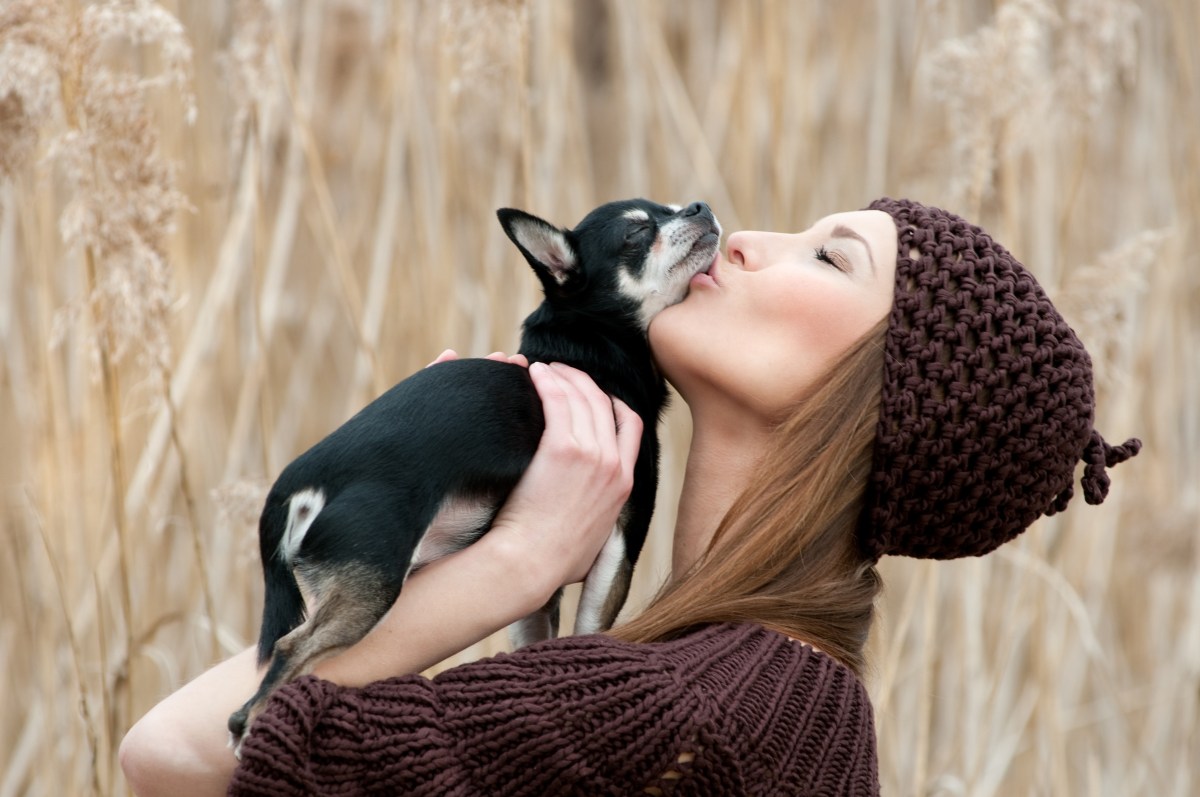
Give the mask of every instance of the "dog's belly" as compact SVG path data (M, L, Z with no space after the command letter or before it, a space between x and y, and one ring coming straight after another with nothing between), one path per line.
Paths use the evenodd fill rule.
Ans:
M422 536L413 554L410 573L431 562L462 549L476 540L488 529L497 510L497 501L487 497L452 496L444 500L436 515Z

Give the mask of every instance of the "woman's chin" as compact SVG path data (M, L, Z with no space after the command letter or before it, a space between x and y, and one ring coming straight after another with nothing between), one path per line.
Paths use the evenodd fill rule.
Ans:
M651 321L647 329L647 336L653 356L661 371L667 373L669 364L678 358L681 344L686 343L688 338L686 331L689 312L685 306L686 302L682 302L663 309Z

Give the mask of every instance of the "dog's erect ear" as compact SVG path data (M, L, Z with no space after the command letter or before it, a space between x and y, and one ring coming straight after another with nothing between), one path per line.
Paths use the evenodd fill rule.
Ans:
M498 217L507 235L518 247L529 263L548 286L562 286L576 273L579 261L574 245L565 231L535 216L516 209L505 208L497 211Z

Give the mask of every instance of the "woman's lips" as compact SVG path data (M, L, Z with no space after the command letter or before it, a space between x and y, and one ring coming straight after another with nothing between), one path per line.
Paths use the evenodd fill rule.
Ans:
M691 278L690 283L693 285L710 285L719 287L720 283L717 274L717 265L720 258L719 250L714 256L713 261L705 271L698 272Z

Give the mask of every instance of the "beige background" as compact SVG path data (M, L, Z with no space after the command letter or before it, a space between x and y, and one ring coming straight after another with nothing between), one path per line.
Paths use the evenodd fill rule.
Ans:
M1200 790L1200 582L1196 539L1200 501L1200 277L1196 223L1200 215L1200 11L1192 0L755 1L429 2L144 2L113 6L9 0L0 7L0 663L8 684L0 727L0 796L124 792L114 749L131 718L215 659L252 643L261 603L254 518L268 482L286 462L383 389L451 346L470 356L515 347L520 320L538 301L536 282L495 221L495 208L515 205L571 226L596 203L641 194L667 203L706 199L727 228L801 229L826 212L857 208L883 193L912 196L974 217L1030 266L1090 347L1097 365L1100 428L1114 442L1139 434L1147 450L1117 470L1104 508L1075 505L987 559L943 564L885 561L887 588L870 656L885 794L1193 794ZM637 575L631 611L644 603L664 574L688 421L678 402L667 423L659 515Z

